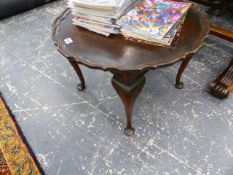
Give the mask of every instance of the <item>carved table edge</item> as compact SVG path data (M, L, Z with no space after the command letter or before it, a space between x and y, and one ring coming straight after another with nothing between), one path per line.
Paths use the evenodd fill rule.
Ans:
M81 59L79 55L75 56L69 56L64 49L65 46L59 41L58 37L60 29L59 25L64 18L71 12L71 8L67 8L55 19L52 25L52 38L57 49L62 55L68 59L72 59L76 61L78 63L93 69L99 69L105 71L110 71L114 70L119 71L141 71L155 69L157 68L169 66L181 60L185 59L188 55L196 53L204 44L204 42L208 37L210 31L209 26L203 35L200 42L203 43L196 47L194 48L188 52L185 53L181 55L177 58L171 61L164 64L148 65L140 65L137 67L131 68L127 68L110 66L98 65L98 66L91 62ZM199 12L200 12L203 18L205 19L204 23L208 25L207 14L195 3L192 4L193 8L194 8Z

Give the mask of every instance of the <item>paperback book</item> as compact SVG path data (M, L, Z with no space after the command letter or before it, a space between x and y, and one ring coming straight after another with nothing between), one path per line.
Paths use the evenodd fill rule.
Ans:
M112 34L116 34L120 33L119 26L115 24L116 20L117 20L131 9L137 1L138 0L69 0L67 5L71 8L72 12L73 16L74 14L73 24L78 26L103 35L108 36Z

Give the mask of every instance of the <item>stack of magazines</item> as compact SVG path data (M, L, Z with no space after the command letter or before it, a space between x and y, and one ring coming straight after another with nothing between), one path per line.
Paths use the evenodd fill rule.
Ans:
M72 10L72 14L75 16L73 20L73 24L87 29L94 32L107 36L111 34L118 34L119 32L120 27L119 26L115 24L116 20L118 19L129 10L133 8L137 0L69 0L68 5L71 9Z
M180 34L182 28L182 24L184 23L187 11L191 7L191 3L179 2L174 1L170 0L143 0L136 5L136 6L123 16L115 23L121 26L121 32L124 37L128 40L136 41L138 42L156 45L167 47L175 47L176 42Z

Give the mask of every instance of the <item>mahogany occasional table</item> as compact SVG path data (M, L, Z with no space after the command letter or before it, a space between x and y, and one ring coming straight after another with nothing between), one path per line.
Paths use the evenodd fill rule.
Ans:
M133 134L135 130L132 126L131 122L132 118L132 110L136 99L145 84L145 74L150 70L171 65L182 59L182 62L177 74L176 81L176 87L180 89L184 87L181 81L181 76L184 70L191 59L193 54L198 51L203 44L204 40L208 37L209 29L206 13L195 4L193 4L187 15L187 17L177 44L175 49L165 48L157 46L144 44L125 40L121 35L114 35L107 37L89 31L76 26L72 24L72 15L70 9L66 9L53 23L53 30L52 37L56 46L61 54L68 59L76 72L81 82L78 86L79 91L85 89L85 82L81 71L78 64L84 65L92 69L98 69L111 72L113 75L112 84L117 93L120 97L124 105L126 115L127 123L124 133L129 136Z

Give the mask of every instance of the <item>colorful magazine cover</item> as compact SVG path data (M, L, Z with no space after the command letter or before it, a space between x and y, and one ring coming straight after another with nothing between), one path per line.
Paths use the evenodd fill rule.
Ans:
M179 24L172 28L163 39L159 40L147 38L141 39L144 38L136 35L129 34L125 33L124 34L124 38L127 40L129 40L141 43L153 45L160 46L168 48L175 48L179 37L183 27L186 16L186 15L180 20Z
M135 8L130 11L125 15L118 20L117 23L119 25L123 28L130 30L135 33L137 33L141 35L145 35L147 37L153 37L153 38L161 40L170 30L181 19L187 11L191 5L191 3L178 2L169 0L144 0L138 4Z

